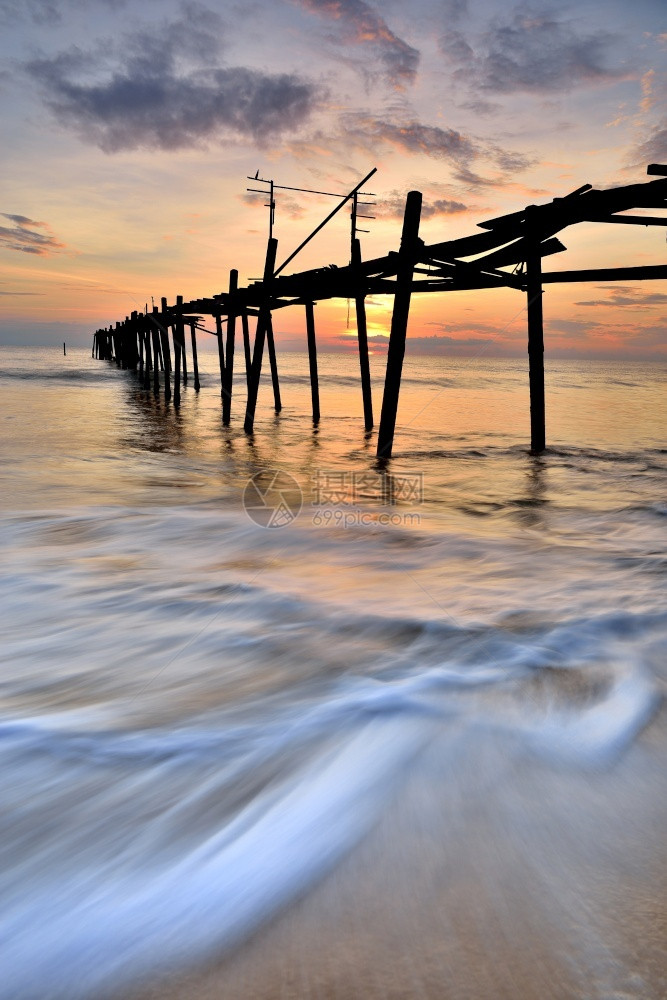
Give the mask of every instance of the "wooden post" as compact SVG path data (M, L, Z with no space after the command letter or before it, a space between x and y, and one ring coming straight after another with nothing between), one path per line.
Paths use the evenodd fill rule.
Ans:
M274 408L277 413L282 410L276 356L271 312L269 310L267 315L266 326L266 334L267 340L274 399Z
M139 337L138 312L134 310L131 314L129 328L129 338L131 354L131 368L136 371L139 364L139 349L138 345Z
M254 421L262 363L264 345L267 329L270 322L270 310L271 302L270 295L277 250L277 242L276 238L269 238L267 245L262 291L263 300L260 307L257 322L253 357L248 384L248 391L244 427L245 433L253 433Z
M370 431L373 427L373 409L368 349L367 328L365 305L365 293L360 284L364 279L361 273L361 257L360 242L357 238L352 241L352 261L355 285L355 304L360 368L362 391L365 430Z
M546 446L545 423L544 347L543 326L541 243L540 234L536 226L536 206L528 206L525 213L526 239L526 281L530 402L531 451L536 454L542 452Z
M241 315L243 336L244 352L246 375L246 381L249 386L250 381L251 361L248 314L244 310Z
M139 350L139 374L140 378L143 378L144 368L144 340L141 322L137 317L136 321Z
M421 192L411 191L407 196L401 243L398 255L396 286L388 351L383 399L378 437L377 458L387 459L391 457L396 420L411 296L413 272L420 241L418 237L422 198Z
M149 390L152 365L152 356L151 339L149 325L150 321L147 316L144 316L143 323L145 341L146 361L144 376L144 388Z
M182 345L184 341L183 299L179 294L176 304L176 317L173 329L174 363L174 391L173 398L174 406L180 406L180 389Z
M221 398L224 398L226 382L225 377L225 364L222 327L222 317L220 313L215 316L216 326L216 333L218 350L221 388Z
M314 305L312 301L306 301L305 305L307 338L311 388L312 410L312 415L313 423L318 425L320 418L319 388L318 377L317 355L315 334Z
M196 326L196 320L190 320L190 326L192 351L194 382L194 387L197 392L200 390L197 349L195 328Z
M185 326L184 320L181 326L181 358L182 364L183 384L186 385L188 381L188 377L186 353ZM182 304L182 295L180 297L181 302Z
M151 331L153 354L154 369L153 378L153 391L158 396L160 387L159 382L160 355L159 334L159 329L157 325L157 307L153 308L153 316L151 320Z
M157 332L157 353L159 365L159 370L164 370L165 366L160 335L160 316L158 307L154 305L152 312L153 319L152 320L153 326L152 330L154 343L154 354L155 352L155 344L156 342L155 335Z
M161 304L160 336L165 369L164 378L164 387L165 401L171 400L171 389L170 374L172 369L171 356L168 331L168 307L166 297L161 297Z
M231 416L231 404L233 388L233 371L235 340L236 314L234 310L233 297L238 287L238 270L232 269L230 273L229 287L230 303L228 310L228 316L226 350L226 364L223 383L222 408L223 412L223 425L229 425Z

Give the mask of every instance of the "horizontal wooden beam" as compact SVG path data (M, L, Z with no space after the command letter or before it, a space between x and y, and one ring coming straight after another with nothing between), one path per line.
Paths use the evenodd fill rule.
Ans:
M646 280L667 279L667 264L663 265L649 265L634 267L608 268L576 270L542 273L542 283L605 281L623 281Z
M639 216L616 216L612 215L593 220L586 220L590 221L606 223L613 223L648 226L667 226L667 217Z

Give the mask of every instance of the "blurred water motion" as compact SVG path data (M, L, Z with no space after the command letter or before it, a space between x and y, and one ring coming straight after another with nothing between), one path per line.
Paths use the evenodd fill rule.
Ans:
M527 402L523 362L408 359L393 471L423 475L423 496L373 496L373 448L364 436L354 358L322 358L322 423L316 433L308 425L307 359L295 354L282 361L285 411L275 420L266 393L254 440L240 431L244 387L239 383L233 428L221 428L214 357L203 354L204 387L198 398L188 386L179 414L139 388L133 376L71 350L66 360L49 352L2 350L2 515L0 743L4 784L0 817L0 996L4 998L201 997L665 997L667 990L664 830L667 814L663 692L666 642L664 530L667 523L664 366L552 364L548 408L550 450L539 459L526 454ZM276 467L291 473L303 488L304 508L292 523L275 531L259 528L243 511L240 497L251 474ZM315 494L324 473L344 491L337 499ZM344 510L347 520L322 518L323 510ZM352 475L368 485L351 495Z

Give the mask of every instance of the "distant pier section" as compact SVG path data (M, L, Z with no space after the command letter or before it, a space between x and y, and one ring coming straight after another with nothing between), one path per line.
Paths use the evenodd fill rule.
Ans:
M341 298L355 303L360 378L365 430L370 433L374 425L368 350L365 302L369 294L394 297L382 405L377 438L377 458L382 461L390 459L394 440L411 299L413 295L508 287L526 295L528 371L530 394L530 449L537 454L546 448L544 377L543 285L564 282L603 282L667 279L667 264L574 270L544 271L543 260L567 249L556 235L578 223L667 227L667 215L625 214L634 211L667 210L667 165L651 164L647 170L656 180L598 191L587 183L568 195L478 224L482 232L426 246L419 236L422 195L416 190L407 194L400 245L383 257L363 261L357 223L365 195L361 189L375 173L374 169L346 195L318 192L340 199L336 207L283 263L278 266L278 243L273 234L276 184L255 177L250 180L268 185L269 229L263 278L239 288L237 270L230 271L228 290L206 298L184 301L182 296L141 313L136 311L108 328L94 332L93 357L116 362L118 367L137 371L146 391L161 392L178 407L182 387L191 377L195 390L200 390L196 333L203 332L202 317L213 318L219 358L222 422L229 425L232 414L233 375L237 332L241 332L247 392L243 429L252 435L264 355L268 352L275 412L282 407L272 315L278 310L295 307L304 309L314 424L320 421L319 384L314 306L319 301ZM350 262L342 267L329 266L287 274L283 272L305 245L346 205L351 209Z

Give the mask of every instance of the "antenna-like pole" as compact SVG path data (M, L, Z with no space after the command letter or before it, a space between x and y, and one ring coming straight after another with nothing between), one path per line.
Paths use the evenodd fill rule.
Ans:
M375 193L359 191L364 183L376 172L377 168L373 168L361 182L347 195L342 194L275 184L273 179L259 178L259 171L252 177L248 175L247 179L269 185L269 203L265 206L270 208L269 223L269 239L273 238L273 228L275 220L275 205L274 190L284 190L340 198L341 202L280 267L275 273L277 275L324 226L343 206L347 201L352 200L351 221L351 248L358 232L369 232L357 228L357 218L364 218L373 219L373 216L358 214L358 195L375 198ZM265 189L247 188L248 192L265 194Z
M342 201L329 214L293 252L281 265L274 273L274 277L278 275L314 237L344 206L361 188L377 170L377 168L373 168L347 195L343 196Z

